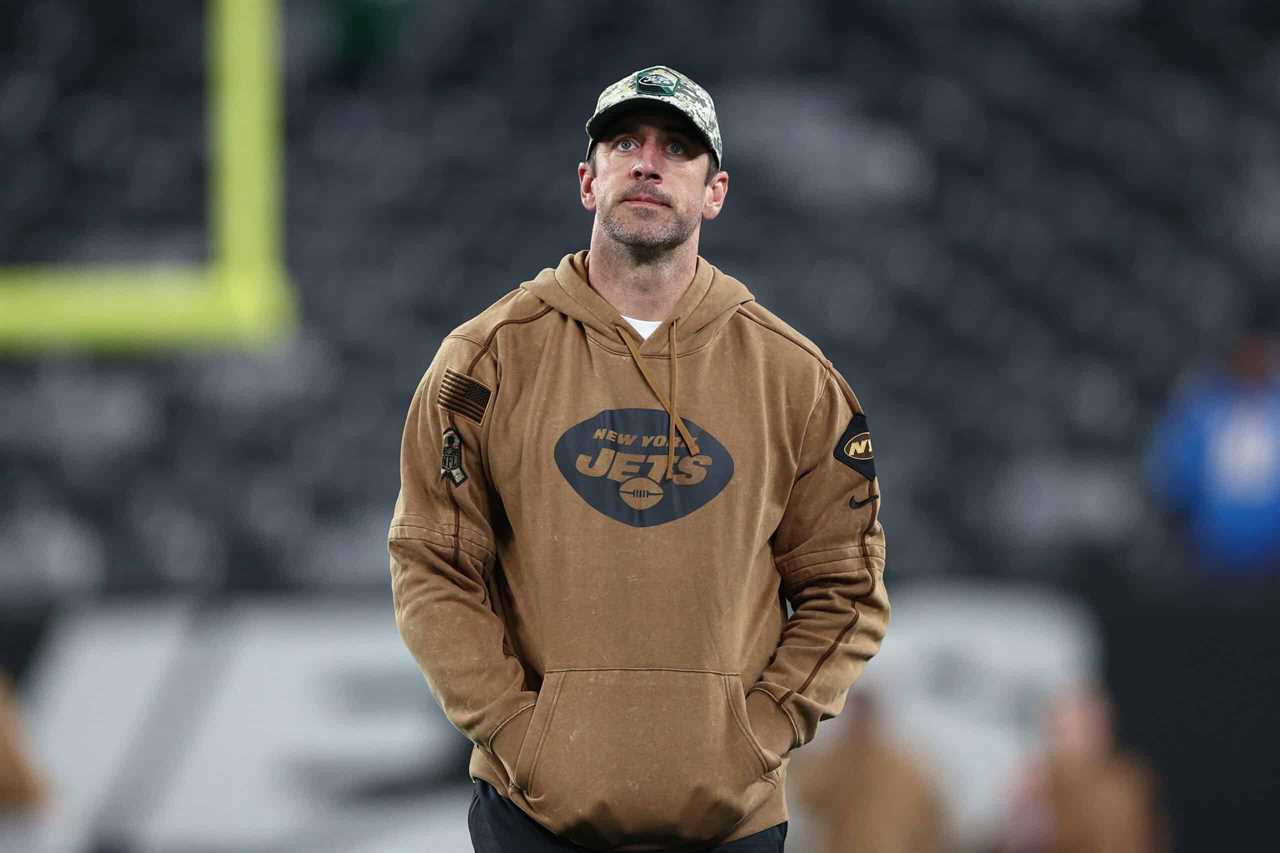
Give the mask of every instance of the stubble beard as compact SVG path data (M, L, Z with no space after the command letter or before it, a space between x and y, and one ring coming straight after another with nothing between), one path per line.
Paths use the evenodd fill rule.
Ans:
M606 234L619 244L625 247L636 261L642 263L651 262L665 256L686 242L693 235L698 223L697 217L683 216L674 207L668 208L672 215L650 220L639 220L627 217L621 209L624 202L619 202L611 207L601 218L601 225Z

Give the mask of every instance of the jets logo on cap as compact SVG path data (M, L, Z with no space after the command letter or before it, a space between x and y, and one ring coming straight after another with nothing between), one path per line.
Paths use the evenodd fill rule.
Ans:
M663 73L656 71L646 71L639 74L636 80L636 90L641 93L671 96L675 96L678 81Z

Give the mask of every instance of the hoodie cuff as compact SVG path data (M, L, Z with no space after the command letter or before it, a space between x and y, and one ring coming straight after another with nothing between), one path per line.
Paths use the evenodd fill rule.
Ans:
M762 690L751 690L746 697L747 716L753 733L760 745L780 757L785 756L795 745L795 729L789 716L776 703L771 696Z
M513 783L518 756L533 715L532 711L534 706L530 705L518 712L502 724L490 741L490 751L501 764L509 783Z

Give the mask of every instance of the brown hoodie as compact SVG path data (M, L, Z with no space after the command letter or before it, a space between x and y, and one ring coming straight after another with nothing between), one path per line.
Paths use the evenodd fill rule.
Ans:
M690 850L734 840L787 820L784 786L789 751L813 739L819 721L840 713L847 690L879 647L888 619L879 493L865 417L853 392L816 346L756 303L744 286L703 259L671 315L646 341L588 284L586 251L567 256L447 336L412 398L403 439L400 489L388 540L397 626L449 720L474 743L469 775L486 780L537 822L570 841L597 850ZM795 609L788 620L782 595Z

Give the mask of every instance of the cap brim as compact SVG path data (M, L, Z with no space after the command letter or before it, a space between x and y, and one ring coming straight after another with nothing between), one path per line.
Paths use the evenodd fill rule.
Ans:
M591 118L585 127L592 142L598 141L611 124L626 114L657 106L665 109L682 120L705 146L712 157L719 163L719 158L709 138L685 111L663 98L643 95L636 95L612 105Z

